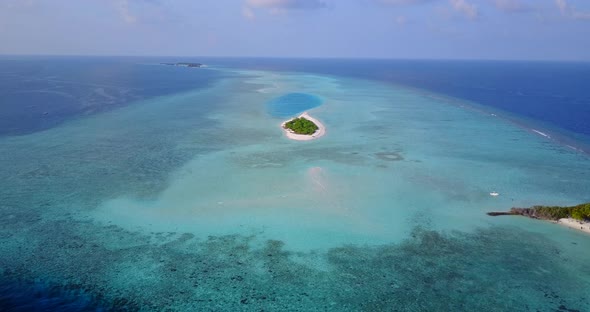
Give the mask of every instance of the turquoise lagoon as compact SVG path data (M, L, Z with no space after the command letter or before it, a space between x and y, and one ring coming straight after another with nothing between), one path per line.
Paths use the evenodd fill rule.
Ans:
M489 218L485 212L539 204L572 204L588 201L590 192L590 160L587 155L557 143L476 104L382 82L327 75L213 68L225 77L209 87L146 99L114 110L74 119L48 130L0 139L1 187L0 271L7 280L40 281L53 287L84 292L105 309L193 311L279 310L292 311L521 311L590 310L590 236L546 222L517 218ZM305 110L323 122L328 134L317 140L302 142L287 140L280 127L284 117ZM295 96L309 100L305 107L285 108Z

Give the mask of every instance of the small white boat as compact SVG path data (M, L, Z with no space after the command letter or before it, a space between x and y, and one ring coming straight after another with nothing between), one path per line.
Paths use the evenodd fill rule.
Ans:
M490 192L490 194L489 192L490 196L497 196L500 194L497 192Z

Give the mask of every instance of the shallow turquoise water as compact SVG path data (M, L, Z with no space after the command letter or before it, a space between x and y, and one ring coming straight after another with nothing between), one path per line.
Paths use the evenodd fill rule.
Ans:
M488 218L484 212L538 204L571 204L588 201L590 168L589 157L468 103L377 82L329 76L257 71L234 71L210 88L163 96L69 122L42 132L1 139L0 203L3 212L0 222L0 272L8 279L40 279L47 284L83 290L105 305L132 310L241 310L365 311L387 310L416 311L552 311L561 308L590 310L590 236L551 224L522 218ZM267 104L295 90L323 99L323 104L308 111L327 126L327 136L308 142L291 141L283 136L279 118L269 113ZM488 195L492 190L502 194L496 198Z

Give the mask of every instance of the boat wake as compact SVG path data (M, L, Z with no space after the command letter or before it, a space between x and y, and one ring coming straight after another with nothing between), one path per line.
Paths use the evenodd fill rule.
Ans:
M539 131L535 129L530 129L534 132L542 136L547 138L551 138L552 137L547 134L543 132Z

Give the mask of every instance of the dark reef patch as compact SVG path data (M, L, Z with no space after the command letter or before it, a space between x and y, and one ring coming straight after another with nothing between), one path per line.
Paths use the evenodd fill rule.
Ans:
M105 310L236 311L282 310L319 311L513 311L557 310L562 306L574 310L586 311L590 306L589 297L582 292L590 286L578 273L590 271L589 263L577 268L560 252L560 247L542 236L515 228L494 227L470 233L444 233L418 228L403 243L378 246L343 246L331 249L322 254L328 269L318 269L294 260L293 256L317 259L318 254L294 253L285 249L282 241L268 240L262 245L252 244L256 237L235 235L201 238L188 234L147 235L129 232L116 227L99 227L92 224L61 220L36 222L26 232L12 229L21 240L31 242L26 248L9 243L11 239L0 239L0 266L5 277L14 280L42 281L58 292L57 298L62 298L61 290L74 290L89 296L87 302L91 307L102 306ZM9 295L9 302L20 302Z
M317 146L308 147L302 146L286 146L279 150L271 152L260 152L233 154L230 160L242 166L253 168L281 167L293 162L298 161L312 162L317 161L327 160L342 164L355 165L364 165L368 159L358 152L350 152L351 147ZM354 146L354 148L362 149L360 147Z
M378 152L374 154L376 157L382 160L389 161L400 161L404 160L404 157L398 152Z

